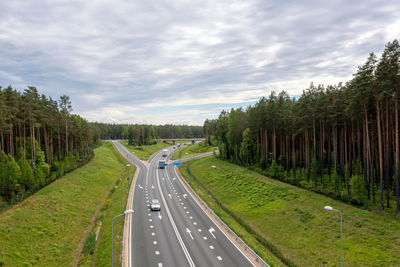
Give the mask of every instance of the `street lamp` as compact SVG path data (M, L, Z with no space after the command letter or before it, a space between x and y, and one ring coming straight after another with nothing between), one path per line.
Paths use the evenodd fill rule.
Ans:
M123 171L124 167L129 167L131 166L128 162L128 164L122 166L121 171L121 183L120 188L121 186L121 214L123 211L123 206L122 201L123 203L122 199L123 193L122 189L123 177ZM128 175L129 173L129 168L128 170Z
M220 216L220 208L221 210L220 206L221 208L220 195L220 168L214 165L210 166L213 168L218 169L218 176L219 192L219 218Z
M190 178L189 183L191 186L191 161L189 161L189 174Z
M323 208L329 211L334 211L340 214L340 223L341 239L341 248L340 255L341 263L341 267L343 266L343 262L342 249L342 214L339 210L335 209L330 206L326 206Z
M135 212L131 209L130 210L126 210L125 212L120 214L116 216L112 219L111 232L111 266L113 266L113 223L116 218L121 216L131 214Z

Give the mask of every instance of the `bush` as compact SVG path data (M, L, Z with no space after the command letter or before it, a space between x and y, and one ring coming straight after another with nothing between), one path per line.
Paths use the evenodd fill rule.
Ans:
M29 161L22 159L18 162L21 172L19 183L25 186L25 189L30 189L28 188L34 187L35 183L33 175L33 172L30 164Z
M351 190L351 197L359 204L364 204L366 198L364 194L364 184L363 177L359 175L354 175L356 176L352 176L350 180Z
M267 175L270 177L280 179L281 177L281 173L284 171L282 166L277 164L277 162L273 160L270 166L267 171Z
M19 186L18 181L18 177L22 176L21 175L20 168L18 164L17 164L12 156L6 154L2 151L0 151L0 194L9 198L12 198L15 194Z
M94 249L96 244L96 234L93 232L91 232L86 240L84 245L84 249L83 251L85 255L92 254L94 253Z

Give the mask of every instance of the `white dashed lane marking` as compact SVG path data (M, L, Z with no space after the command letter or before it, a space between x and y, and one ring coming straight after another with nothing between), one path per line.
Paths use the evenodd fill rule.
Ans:
M155 251L155 254L158 255L160 254L159 251Z
M218 260L222 261L222 257L218 256L217 257Z
M155 236L155 233L153 232L150 234L153 236Z
M157 241L153 241L153 244L156 245L157 245Z
M204 238L202 239L207 240L207 237L205 236L202 237Z
M208 247L213 250L215 248L211 245Z

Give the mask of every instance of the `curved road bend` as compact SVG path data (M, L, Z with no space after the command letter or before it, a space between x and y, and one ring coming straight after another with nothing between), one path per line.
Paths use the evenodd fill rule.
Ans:
M136 158L124 147L118 142L114 142L118 150L129 158L140 170L135 187L133 206L134 213L131 221L129 241L130 246L129 265L134 267L139 266L221 266L254 266L214 223L192 198L178 179L173 166L168 166L164 169L158 169L158 161L162 158L161 153L157 153L151 161L146 164ZM161 203L161 212L150 211L149 205L152 198L157 198ZM173 152L170 147L169 152Z

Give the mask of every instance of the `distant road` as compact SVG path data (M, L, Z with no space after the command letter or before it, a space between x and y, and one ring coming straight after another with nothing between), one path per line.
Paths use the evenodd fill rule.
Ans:
M131 220L129 241L130 251L128 258L129 266L249 266L254 266L250 261L225 235L199 206L187 191L178 178L173 167L168 165L165 169L158 169L158 161L162 158L161 153L156 154L149 163L144 163L136 158L118 142L114 142L118 150L140 169L139 175L136 182L133 203L133 220ZM161 212L150 211L149 204L154 197L161 202ZM169 149L170 156L173 149Z

